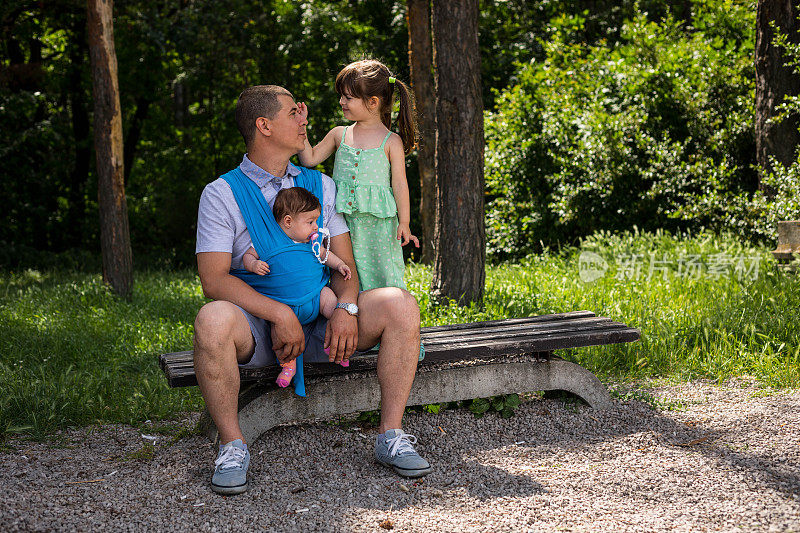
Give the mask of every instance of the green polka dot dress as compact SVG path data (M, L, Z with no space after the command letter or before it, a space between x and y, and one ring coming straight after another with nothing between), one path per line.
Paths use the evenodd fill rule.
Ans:
M404 262L400 242L396 237L398 223L396 202L391 188L391 167L384 148L392 132L389 132L379 147L371 149L357 149L345 144L346 127L336 154L333 177L337 187L336 210L343 214L350 230L353 250L361 291L382 287L393 287L406 288L404 281Z

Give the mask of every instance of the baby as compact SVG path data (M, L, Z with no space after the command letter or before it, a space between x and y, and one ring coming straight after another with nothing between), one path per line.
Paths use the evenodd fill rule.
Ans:
M296 243L308 243L317 238L319 228L317 223L321 210L319 200L303 187L291 187L278 192L273 207L273 214L280 227L289 238ZM342 259L320 245L316 252L310 243L308 253L313 253L330 268L338 271L347 281L351 276L351 270ZM260 259L254 247L251 246L245 253L242 260L245 269L255 274L265 275L270 272L269 265ZM338 302L336 295L329 287L325 286L320 291L318 309L313 312L330 318ZM282 365L283 369L276 381L280 387L287 387L296 372L296 361L293 360ZM342 360L342 366L349 366L349 362ZM293 308L296 314L299 311Z

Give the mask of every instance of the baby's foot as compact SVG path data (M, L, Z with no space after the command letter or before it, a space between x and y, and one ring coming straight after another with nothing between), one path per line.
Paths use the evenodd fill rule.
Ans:
M349 360L347 360L343 359L339 364L344 367L346 368L350 366ZM330 348L328 347L323 350L326 355L330 355Z
M286 388L290 383L292 378L295 374L296 369L284 367L282 371L279 375L276 381L279 387Z

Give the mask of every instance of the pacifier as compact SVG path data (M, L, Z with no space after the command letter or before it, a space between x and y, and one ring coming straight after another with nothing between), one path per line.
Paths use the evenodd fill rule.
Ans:
M326 228L319 228L318 232L316 232L311 236L312 246L312 250L318 261L323 264L327 261L330 250L330 231ZM321 251L322 245L320 244L325 242L325 239L327 239L327 245L325 248L325 256L321 258ZM321 234L321 236L321 240L317 241Z

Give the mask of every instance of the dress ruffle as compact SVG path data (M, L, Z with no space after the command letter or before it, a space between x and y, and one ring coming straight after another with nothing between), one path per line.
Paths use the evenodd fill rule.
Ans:
M361 213L370 214L379 218L388 218L396 215L397 208L392 189L386 186L361 184L357 185L348 184L346 180L337 180L336 211L345 214Z

